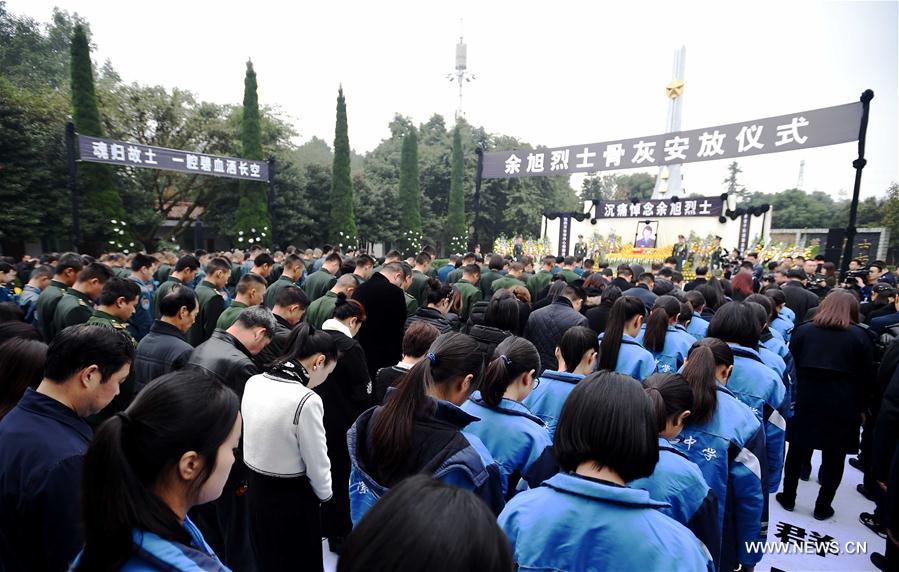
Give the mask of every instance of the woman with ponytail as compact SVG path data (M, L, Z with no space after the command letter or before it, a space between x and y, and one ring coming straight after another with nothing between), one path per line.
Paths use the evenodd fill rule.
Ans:
M82 494L85 547L71 568L78 572L131 571L157 569L184 571L227 571L186 514L191 507L212 501L220 496L235 458L241 432L240 403L234 391L200 371L179 371L161 377L147 385L128 408L103 423L93 437L84 460Z
M763 425L766 433L766 441L768 476L767 489L769 493L776 492L779 487L784 464L786 420L789 405L782 377L764 361L758 351L759 337L759 324L757 315L749 302L730 302L719 309L709 326L708 336L720 339L729 345L734 355L734 367L727 387L738 399L751 408Z
M654 374L644 381L644 389L651 401L657 427L659 431L659 459L652 474L628 483L630 487L646 490L652 499L668 503L671 508L662 508L661 511L689 528L710 553L714 562L718 561L721 538L717 499L696 464L671 444L680 434L691 415L694 404L693 392L688 382L680 374Z
M447 316L453 306L454 298L454 290L450 285L442 284L437 278L429 278L425 290L425 305L421 307L411 316L406 320L404 329L408 329L413 324L419 321L423 321L436 327L441 334L453 331L453 325Z
M677 321L681 311L681 303L673 296L665 295L657 298L647 321L636 337L637 341L642 344L645 349L652 353L656 366L654 370L663 373L672 373L678 371L683 364L690 347L695 340L687 333L676 328Z
M653 355L642 346L636 339L646 314L645 304L639 299L629 296L622 296L613 303L605 330L598 338L600 349L596 369L612 371L628 375L640 381L646 378L656 370L656 364Z
M599 347L595 332L587 327L578 326L569 329L562 337L555 353L558 363L558 370L544 370L534 388L523 402L528 409L545 423L551 439L552 438L565 401L578 382L593 371Z
M536 373L540 366L540 359L536 347L524 338L510 337L498 345L489 364L479 391L475 391L461 409L479 419L468 426L466 430L480 439L499 465L505 499L510 499L518 489L534 488L558 471L552 456L552 442L544 422L530 412L522 402L539 383ZM520 479L527 484L519 486Z
M691 349L681 374L690 385L693 395L693 407L679 438L671 443L698 466L717 499L721 543L719 570L734 570L741 566L751 568L760 560L762 553L747 548L751 542L764 541L767 535L767 459L764 429L753 411L733 395L726 387L734 366L734 355L730 346L717 338L706 338L695 343Z
M331 466L332 483L342 484L348 482L351 466L346 440L346 433L358 417L372 405L373 386L364 350L355 338L366 319L366 310L360 302L341 293L337 295L333 317L323 323L322 328L335 342L340 358L327 383L319 386L314 390L322 399L324 410L324 423ZM330 549L338 553L345 538L352 530L349 496L344 486L338 486L334 491L333 501L324 506L323 515L324 536L328 536Z
M338 356L337 346L331 335L304 323L293 330L286 343L286 352L273 363L266 373L251 377L245 387L241 408L244 419L243 458L251 474L247 497L251 547L259 570L322 570L320 504L332 498L331 464L328 457L322 398L312 390L324 383L335 368Z
M478 419L460 409L473 390L479 386L484 374L484 363L476 341L466 334L448 333L437 338L422 361L417 364L401 379L396 388L389 389L384 404L364 412L356 421L346 437L352 463L349 488L353 524L357 523L382 495L406 477L420 473L430 474L436 479L474 492L497 514L504 504L500 469L481 441L473 435L463 432L464 428Z

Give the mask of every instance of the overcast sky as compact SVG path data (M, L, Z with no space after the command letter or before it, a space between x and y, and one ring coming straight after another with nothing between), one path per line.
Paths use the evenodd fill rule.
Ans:
M897 176L897 88L899 11L897 2L587 2L541 1L365 2L204 1L110 2L106 0L8 0L8 9L47 21L54 6L83 15L90 23L96 44L95 63L110 59L125 81L189 89L201 98L221 103L241 102L245 61L251 56L258 74L260 103L280 107L292 120L303 141L315 135L332 143L336 90L342 81L347 99L351 146L359 152L369 151L390 134L386 125L397 111L420 123L439 112L451 125L458 91L445 77L454 68L454 50L462 28L468 48L468 67L478 78L465 87L464 109L470 122L539 145L557 146L663 133L668 105L663 88L670 80L674 49L683 43L687 49L683 126L686 130L855 102L866 87L874 90L861 196L881 195ZM797 185L800 160L805 160L805 190L852 193L855 143L741 159L744 183L752 190L774 192ZM720 194L728 161L713 161L683 168L686 192Z

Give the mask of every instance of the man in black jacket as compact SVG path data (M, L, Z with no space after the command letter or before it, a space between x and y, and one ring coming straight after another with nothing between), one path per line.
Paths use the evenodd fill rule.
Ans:
M620 264L617 269L617 277L611 281L611 286L616 286L623 292L633 287L632 281L633 277L633 272L628 264Z
M153 379L177 369L181 369L187 362L194 348L186 341L185 334L193 324L199 311L199 303L193 290L183 285L178 285L169 290L159 302L158 307L161 314L160 319L154 321L149 332L138 344L133 367L135 382L135 394Z
M639 276L638 282L635 287L629 289L622 295L638 298L643 302L649 312L651 310L658 296L652 292L654 284L654 276L650 273L644 273Z
M289 285L281 288L274 302L273 314L276 321L276 327L271 343L262 350L255 361L264 367L283 355L287 347L287 342L294 329L303 318L309 305L309 301L304 291L295 285Z
M797 325L805 321L809 309L817 307L819 300L817 296L811 292L805 289L804 285L807 281L807 273L801 268L792 268L787 273L787 282L782 285L781 289L784 293L786 300L786 306L792 310L795 314L795 324Z
M402 357L402 342L406 317L406 302L402 286L405 276L401 263L387 263L368 280L354 291L353 298L361 303L366 311L366 319L356 337L365 352L370 378L374 379L379 369L395 364Z
M704 266L700 266L695 269L696 278L688 283L684 286L684 292L690 291L701 285L708 283L707 277L708 271L708 267Z
M241 399L247 379L260 372L253 359L272 339L277 325L271 311L260 305L245 308L234 323L226 330L215 330L210 338L194 349L186 367L208 373L232 389ZM235 454L235 461L221 495L217 500L191 509L191 519L196 523L215 552L230 569L237 570L255 570L249 536L246 503L247 470L242 458L242 453L239 449Z
M537 349L541 359L541 365L544 370L554 370L558 368L558 364L555 354L555 349L559 344L563 335L572 327L579 326L588 326L588 319L580 313L585 297L583 289L570 286L566 286L558 297L550 304L531 313L527 322L524 333L524 337L533 343Z

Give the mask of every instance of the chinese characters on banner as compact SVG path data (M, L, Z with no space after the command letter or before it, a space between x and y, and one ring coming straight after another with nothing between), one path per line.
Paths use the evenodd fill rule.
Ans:
M657 199L634 202L628 201L601 201L596 205L595 218L599 219L622 218L659 218L705 216L717 217L722 215L724 208L724 200L719 196L673 200L669 199Z
M264 161L218 156L180 150L176 150L83 135L77 135L79 156L80 161L105 163L114 165L158 169L268 182L269 178L268 162Z
M593 172L725 159L845 143L857 140L863 105L858 102L838 106L720 126L630 139L556 148L539 148L535 150L519 150L485 153L482 177L487 178L508 178L563 175L580 172Z
M570 227L571 223L571 214L560 214L559 237L559 250L560 256L568 256L569 252Z
M737 248L742 252L746 251L749 245L749 230L751 215L747 213L742 215L740 223L739 239Z

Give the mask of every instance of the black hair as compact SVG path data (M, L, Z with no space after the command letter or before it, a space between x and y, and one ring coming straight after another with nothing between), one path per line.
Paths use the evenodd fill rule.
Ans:
M309 305L309 300L307 295L302 289L292 285L287 285L279 291L275 299L275 306L287 307L295 304L299 305L300 308L305 310Z
M649 272L645 272L641 274L638 277L637 281L640 282L649 282L653 283L655 282L655 278L653 274Z
M242 277L241 277L236 286L236 293L242 295L247 293L254 287L262 286L267 287L267 281L259 275L249 272Z
M164 539L191 546L192 539L176 514L153 490L164 482L186 452L195 451L204 461L201 473L192 486L195 494L214 472L219 449L232 432L238 417L240 401L232 390L206 373L195 370L185 370L164 375L148 384L124 413L108 419L93 436L84 459L82 491L85 546L75 570L107 571L119 569L133 554L132 530L152 532Z
M680 373L689 383L693 392L693 404L694 408L691 414L690 422L703 423L711 419L717 407L717 390L718 382L715 371L718 366L724 365L728 367L734 365L734 355L728 344L716 338L707 337L694 343L688 353L687 362Z
M257 267L261 267L267 264L270 265L274 265L275 261L271 254L267 253L261 253L254 258L253 264Z
M142 253L137 253L134 257L131 262L131 270L136 272L143 268L150 268L157 263L155 258L146 254Z
M126 301L131 302L140 296L141 292L140 288L137 283L132 280L115 277L111 277L104 285L98 300L99 305L108 306L114 305L119 298L124 298Z
M668 421L686 411L692 411L694 404L693 392L690 385L682 375L675 373L655 373L644 380L643 387L652 404L658 434L665 430Z
M686 301L690 304L694 311L697 311L705 306L706 300L702 292L695 289L685 293Z
M700 266L695 269L695 275L698 276L704 276L708 274L708 267L706 266Z
M777 288L769 288L765 290L764 295L769 297L773 302L775 306L775 313L776 311L776 306L786 305L786 299L785 295L783 291Z
M162 316L175 317L183 306L191 313L198 305L198 301L194 290L189 287L181 285L176 285L167 292L158 302L159 311Z
M361 254L355 258L355 263L357 268L362 267L374 266L374 259L370 256L366 254Z
M296 363L317 353L324 354L326 364L338 359L338 350L335 339L327 332L313 328L309 323L302 322L292 330L284 345L285 349L283 354L274 360L270 367L276 367L288 362Z
M355 316L359 322L364 322L366 318L366 311L362 304L358 301L353 299L349 299L345 293L342 292L337 294L337 298L333 315L333 318L340 321L348 319Z
M427 266L431 261L431 256L426 253L422 252L415 256L414 261L416 265Z
M613 303L622 296L622 292L619 287L610 285L604 289L601 295L601 302Z
M47 345L39 340L22 338L12 338L0 344L0 369L4 374L0 381L0 420L4 417L18 402L28 387L37 388L42 379L46 359Z
M439 330L431 324L423 320L417 320L411 324L405 331L402 344L403 350L403 355L416 358L424 356L428 349L440 334Z
M286 268L297 268L301 267L305 269L305 265L301 257L295 253L291 253L286 256L283 260L283 266Z
M664 267L660 269L659 268L658 275L659 277L666 278L672 278L674 274L674 270L668 267Z
M59 256L55 266L55 271L56 275L62 275L67 269L72 269L79 273L83 268L84 264L80 255L73 252L68 252Z
M693 310L692 306L688 303L680 300L680 311L677 317L677 323L686 326L693 318Z
M766 326L776 317L774 304L771 298L763 294L754 293L747 297L744 301L754 303L762 306L765 310L767 315Z
M710 283L702 284L696 287L695 290L702 294L707 306L713 310L717 310L725 302L722 296L722 291Z
M592 350L598 352L599 348L598 339L596 333L587 327L577 326L568 329L562 336L558 346L561 356L564 361L567 373L572 373L580 363L587 351Z
M112 270L107 266L101 263L96 262L92 262L83 267L83 268L77 277L77 281L82 282L86 282L95 279L97 279L99 283L104 284L114 276Z
M427 304L437 304L444 300L452 297L453 293L451 285L443 284L439 279L431 278L427 280Z
M661 352L664 347L667 330L670 320L677 317L681 311L679 301L673 296L665 295L657 298L646 322L646 327L643 339L643 346L651 352Z
M480 275L481 271L479 266L476 264L472 264L463 266L463 274L473 275Z
M21 321L4 321L0 320L0 345L10 339L19 338L34 340L42 340L41 334L33 325L25 323Z
M324 263L331 263L335 262L339 265L342 264L342 259L341 255L336 252L332 252L325 257Z
M395 391L388 396L379 415L375 419L372 425L370 437L374 452L375 464L382 474L389 474L404 463L409 452L414 419L421 409L430 403L427 398L428 389L440 386L447 387L461 377L472 375L471 391L478 387L484 372L483 358L476 341L468 335L457 333L447 333L438 337L429 349L429 357L416 364L398 383Z
M626 482L650 475L658 461L658 434L650 401L639 382L628 376L609 371L592 373L577 383L562 408L553 443L554 454L561 469L573 473L583 462L592 462L601 468L607 467L614 471Z
M22 308L15 302L10 301L0 303L0 323L5 322L24 322L25 314Z
M503 340L495 349L491 360L487 367L484 379L481 385L481 396L486 403L493 407L499 406L505 392L514 379L524 373L534 370L539 374L540 368L540 356L535 346L526 339L514 336L510 336Z
M707 336L718 338L727 343L735 343L742 346L754 349L758 347L760 335L757 318L753 310L744 302L729 302L720 308L715 314L711 321L707 332Z
M48 348L44 377L51 381L62 383L85 368L96 364L101 374L101 383L105 383L113 374L132 361L134 356L134 345L127 337L120 334L117 330L102 326L82 324L68 327L60 331L53 339Z
M518 299L507 289L499 289L493 295L485 312L484 325L511 332L517 332L519 329L519 323L520 313Z
M767 327L770 314L768 308L758 303L752 301L744 300L744 303L748 305L757 321L757 327L760 339L762 334Z
M216 257L209 260L206 265L205 270L207 277L210 276L219 270L226 270L230 272L232 267L230 262L226 259L221 257Z
M501 256L497 255L494 255L489 258L488 267L490 270L494 270L498 271L503 269L505 262Z
M616 268L618 276L629 276L633 277L633 271L629 265L625 264L621 264Z
M646 316L646 309L644 303L638 298L630 296L622 296L614 302L610 311L599 352L598 369L614 371L616 367L623 336L625 324L637 316Z
M191 254L188 254L183 256L178 259L174 268L174 272L180 272L186 270L198 270L200 267L200 263L197 257Z
M664 261L665 264L677 264L678 260L678 259L673 256L668 256Z
M500 572L511 572L514 568L512 552L508 539L497 524L495 515L472 493L458 487L445 484L427 475L414 475L391 489L363 518L348 537L337 565L338 572L389 572L400 570L411 572L455 572L461 570L488 570Z
M574 265L576 261L574 257L572 256L566 256L568 257L564 257L563 262L564 265L569 266Z
M29 280L42 277L51 278L53 277L53 270L50 266L44 265L38 265L33 268L29 276Z

